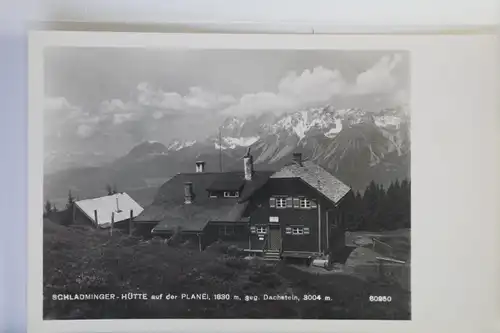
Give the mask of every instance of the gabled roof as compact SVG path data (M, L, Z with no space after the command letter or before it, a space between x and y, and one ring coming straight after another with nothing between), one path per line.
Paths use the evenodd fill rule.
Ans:
M238 222L240 219L247 205L238 203L233 199L213 199L212 197L213 202L202 205L189 204L176 206L168 210L161 209L156 211L162 216L160 222L153 228L152 232L165 231L172 231L179 227L184 231L202 231L209 221L214 222L218 221L225 222Z
M216 221L235 222L240 221L247 203L241 203L243 198L250 197L252 193L266 182L272 172L264 171L255 171L251 181L245 181L243 172L218 172L182 173L175 176L161 186L151 206L147 207L134 221L139 222L159 222L154 231L171 230L181 226L183 230L190 231L202 230L209 221ZM232 186L239 183L240 198L210 198L207 190L216 188L232 190L223 186ZM193 202L189 204L184 204L184 186L185 182L192 182Z
M270 176L273 178L299 178L322 194L336 205L350 190L350 187L346 185L330 173L320 166L310 161L304 161L301 166L297 163L292 163L284 167L279 171Z
M207 187L207 190L214 191L240 191L245 184L244 174L241 172L228 172L224 173L220 173L218 177Z
M75 203L76 207L80 210L94 223L96 223L94 211L97 211L98 223L99 226L109 226L111 223L112 214L114 213L114 223L119 222L130 218L130 210L133 210L133 217L135 217L142 213L144 209L126 193L119 193L111 195L96 198L77 201Z
M252 180L246 182L242 192L240 194L239 202L244 202L248 200L255 192L264 186L267 182L269 178L275 171L255 171Z

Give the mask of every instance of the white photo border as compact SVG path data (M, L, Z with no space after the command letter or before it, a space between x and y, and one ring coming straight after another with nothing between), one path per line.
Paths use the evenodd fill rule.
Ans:
M29 37L28 196L28 332L35 332L200 332L385 332L425 332L452 331L457 332L490 331L499 312L498 261L497 257L500 232L498 200L500 196L500 113L498 109L498 42L495 35L487 34L465 35L306 35L142 33L48 31L32 31ZM329 320L297 320L197 319L57 320L42 320L43 293L42 279L43 145L43 111L44 89L43 49L48 46L140 48L238 49L407 50L410 56L411 103L412 133L412 214L411 321ZM482 148L487 149L487 156L480 153Z

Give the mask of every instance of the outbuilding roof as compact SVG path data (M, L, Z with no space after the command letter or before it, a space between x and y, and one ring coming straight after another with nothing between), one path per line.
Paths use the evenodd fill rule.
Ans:
M131 209L133 213L133 217L135 217L142 213L144 209L126 193L116 193L118 194L109 195L101 197L76 201L75 206L81 211L94 223L96 223L95 218L95 211L97 211L97 224L102 227L110 226L111 224L112 215L114 214L114 221L115 223L123 221L129 218Z

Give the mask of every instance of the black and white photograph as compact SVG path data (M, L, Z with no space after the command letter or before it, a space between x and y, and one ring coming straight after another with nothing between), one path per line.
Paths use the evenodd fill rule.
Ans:
M410 52L400 49L282 48L219 48L99 46L92 47L50 46L43 49L43 116L43 217L43 281L43 320L143 319L266 319L411 320L411 121Z

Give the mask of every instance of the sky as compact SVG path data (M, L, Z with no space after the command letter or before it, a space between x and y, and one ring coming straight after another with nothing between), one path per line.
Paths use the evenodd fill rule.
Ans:
M409 96L409 55L403 51L281 50L202 50L123 48L114 47L98 48L53 47L45 50L45 98L44 113L45 145L48 150L101 150L122 153L140 141L155 140L166 143L174 138L199 139L210 134L223 118L230 116L244 117L270 112L279 114L327 104L339 107L359 107L375 112L383 108L407 104Z

